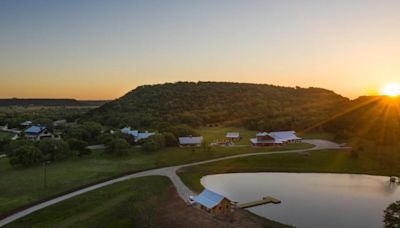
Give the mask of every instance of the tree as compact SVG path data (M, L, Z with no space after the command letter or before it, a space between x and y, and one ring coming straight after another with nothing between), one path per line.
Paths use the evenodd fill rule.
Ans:
M91 135L87 130L81 127L77 127L73 128L67 128L64 132L63 134L64 138L76 138L81 140L88 141L90 139Z
M170 132L166 132L164 133L163 133L165 140L165 146L169 147L173 147L178 145L178 141L176 136L172 133Z
M400 201L396 201L388 206L384 211L384 219L383 221L386 228L396 228L400 227Z
M90 140L95 140L97 136L99 136L101 133L102 129L102 125L96 122L90 121L89 122L85 122L82 124L82 128L86 130L89 134Z
M72 150L77 153L79 157L80 156L86 155L91 153L91 152L88 148L87 150L88 143L85 141L73 138L69 139L67 140L69 141L67 141L71 150Z
M154 151L162 148L165 147L165 143L166 144L164 135L158 134L154 135L153 135L146 139L143 144L142 147L144 151Z
M107 146L106 151L107 152L111 154L117 155L119 156L128 154L129 144L127 141L121 138L114 138L110 143L105 146Z
M52 161L65 158L70 156L71 154L68 143L62 140L44 139L38 143L38 147L46 158L46 160L52 160Z
M19 145L9 154L10 164L14 166L19 165L30 166L36 164L37 164L43 161L44 157L42 153L39 149L32 145Z

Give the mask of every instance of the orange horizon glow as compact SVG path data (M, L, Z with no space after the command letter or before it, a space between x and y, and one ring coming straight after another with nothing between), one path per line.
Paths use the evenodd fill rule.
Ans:
M388 96L392 97L396 97L400 95L400 85L395 83L391 83L386 85L380 90L380 95Z
M28 1L21 4L16 1L0 1L0 28L4 31L0 37L0 98L64 98L87 99L116 99L140 85L182 81L216 81L252 83L294 87L317 87L327 89L352 99L365 95L378 95L384 83L396 81L400 72L400 29L399 1L387 1L379 2L371 0L359 1L310 1L306 3L298 1L214 1L206 0L198 2L173 0L156 4L150 1L70 1L59 1L43 0L39 2Z

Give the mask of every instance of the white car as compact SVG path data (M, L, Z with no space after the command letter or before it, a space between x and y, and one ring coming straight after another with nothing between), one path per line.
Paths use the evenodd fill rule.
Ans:
M194 205L196 202L194 200L194 196L189 196L189 200L188 201L190 205Z

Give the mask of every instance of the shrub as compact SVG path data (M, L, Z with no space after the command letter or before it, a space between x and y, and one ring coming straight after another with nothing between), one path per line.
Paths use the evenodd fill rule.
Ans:
M166 143L165 136L160 134L156 134L151 136L143 142L143 147L142 147L144 151L154 151L162 148L165 147Z

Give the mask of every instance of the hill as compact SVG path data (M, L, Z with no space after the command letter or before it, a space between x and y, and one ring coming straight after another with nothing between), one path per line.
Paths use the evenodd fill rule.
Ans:
M326 119L347 106L350 100L328 90L317 88L284 87L262 84L232 83L224 82L178 82L164 84L140 86L120 98L106 104L89 112L87 117L109 126L120 127L128 125L137 128L148 128L159 129L178 124L184 124L194 127L205 125L212 125L221 124L245 127L249 129L268 130L302 129Z
M384 144L389 145L397 142L400 137L400 98L394 98L382 96L362 96L350 102L346 109L343 110L335 116L331 117L330 120L323 124L323 128L327 131L334 133L338 139L351 139L359 141L359 140L364 139L375 141L382 145Z
M89 100L81 101L74 99L48 99L44 98L35 99L37 98L29 99L25 99L14 98L10 99L0 99L0 106L100 106L106 103L108 101L98 100Z

